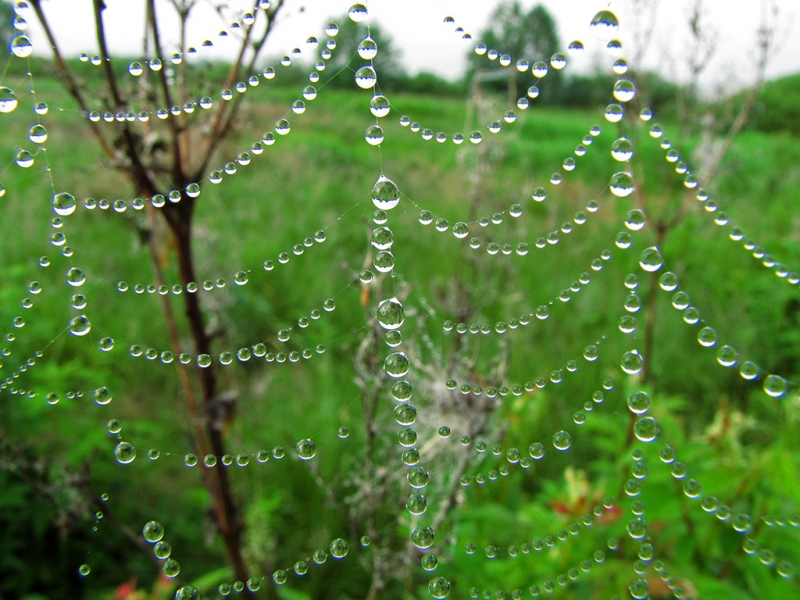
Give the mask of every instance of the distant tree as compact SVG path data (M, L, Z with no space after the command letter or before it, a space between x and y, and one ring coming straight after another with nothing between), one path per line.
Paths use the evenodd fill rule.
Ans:
M500 55L507 54L511 56L511 65L502 68L498 60L489 62L485 56L479 56L473 53L470 58L472 69L479 71L507 68L510 73L515 73L516 89L525 90L531 83L530 69L525 73L521 73L516 70L517 61L524 58L531 63L541 60L549 65L550 57L561 49L554 18L543 5L536 5L526 13L518 0L504 0L493 10L488 28L481 33L480 39L490 49L495 49ZM561 77L559 72L552 69L548 76L549 85L542 90L542 100L555 98Z
M357 54L350 51L358 46L363 40L369 36L377 43L378 52L373 61L378 77L379 86L383 82L394 82L407 76L401 62L402 51L396 47L391 36L387 33L373 20L368 29L365 23L356 23L345 16L338 19L333 19L339 26L339 32L336 37L337 45L342 51L336 52L328 63L328 69L339 70L348 65L355 70L366 62ZM352 78L337 78L334 82L340 84L344 81L350 87Z

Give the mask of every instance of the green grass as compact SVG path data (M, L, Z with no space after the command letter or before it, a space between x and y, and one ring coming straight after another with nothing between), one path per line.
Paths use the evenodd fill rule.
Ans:
M286 567L338 536L357 540L359 480L368 426L378 433L377 461L399 468L392 407L378 363L372 385L382 389L376 422L365 423L353 360L378 298L402 296L408 317L402 332L426 370L414 371L420 437L435 445L438 425L462 423L457 393L443 403L445 379L486 385L532 381L576 358L581 366L561 383L518 398L508 394L480 437L525 452L532 441L545 442L549 457L529 470L464 490L458 510L437 533L440 571L463 591L474 585L524 589L578 565L616 536L621 546L568 593L575 598L605 597L627 588L637 545L624 535L629 501L621 496L622 511L553 550L510 559L507 546L554 535L620 489L630 472L627 396L637 387L617 370L623 351L643 344L644 312L632 338L618 332L627 273L637 273L642 300L656 293L651 395L663 442L672 444L706 492L753 518L757 540L797 564L797 530L765 527L759 517L795 511L800 494L796 486L798 422L795 396L773 401L754 384L716 364L715 351L696 344L697 330L669 306L670 293L650 289L637 255L655 240L652 223L662 214L673 214L688 194L643 123L632 131L645 178L640 195L618 200L606 191L610 174L623 168L609 157L610 143L622 133L596 112L533 107L480 145L425 142L397 123L401 113L435 131L468 133L487 118L471 118L460 100L399 94L385 123L386 140L379 151L363 143L370 94L323 89L301 117L287 112L295 90L266 86L250 92L235 133L221 147L213 166L233 160L288 113L293 131L217 187L204 183L194 222L198 280L226 278L225 290L203 297L209 323L221 330L214 352L267 342L271 352L325 345L325 353L292 366L249 362L221 370L221 387L238 392L237 416L226 440L232 451L252 453L312 437L319 448L318 472L339 501L333 503L303 464L287 459L234 472L235 495L245 506L247 556L257 573ZM151 518L164 521L187 583L226 564L221 543L204 524L210 504L196 471L182 466L182 454L191 451L189 420L172 366L127 356L131 343L164 350L170 346L157 296L115 292L116 281L147 284L154 280L148 253L131 221L142 215L79 211L63 227L75 256L68 261L50 244L50 182L41 152L30 171L11 166L0 177L5 186L0 253L4 271L0 315L9 324L31 279L43 283L6 367L44 347L45 355L24 386L63 394L58 406L6 394L0 416L7 433L57 473L90 460L92 493L109 492L108 512L135 531ZM795 380L800 379L797 288L776 279L691 198L687 215L667 236L662 253L708 324L745 359ZM678 579L692 582L700 597L788 597L796 587L738 550L743 538L690 502L657 456L662 444L644 447L650 471L643 496L657 554ZM736 141L712 190L732 221L787 265L800 264L793 226L800 150L787 135L746 132ZM25 549L4 548L0 568L25 575L23 593L57 585L88 597L108 597L113 587L135 576L141 589L152 587L156 570L108 521L99 521L102 536L91 533L90 510L75 508L82 520L58 552L62 572L72 574L88 549L93 572L88 580L47 583L11 558ZM49 103L47 156L56 188L85 198L131 198L135 191L104 162L79 113L55 83L43 77L36 82L37 96ZM369 262L373 207L368 193L381 171L397 183L404 197L389 219L395 233L396 275L377 277L365 308L356 275ZM291 586L312 598L363 598L369 585L368 551L352 548L352 560L324 566ZM61 282L70 262L87 271L92 333L79 340L62 331L72 315ZM502 337L443 333L442 321L464 315L469 324L506 321L546 304L552 316ZM385 540L401 553L410 527L401 507L408 487L393 482L397 503L377 506ZM484 244L480 252L416 219L421 208L454 222L465 221ZM625 215L644 198L650 223L627 251L613 246ZM34 117L24 106L3 118L0 138L9 161ZM108 419L120 419L125 439L136 442L138 460L124 468L108 460L118 439L105 431ZM52 530L39 505L18 501L12 509L31 521L33 557ZM338 306L283 345L273 335L328 299ZM540 251L533 242L571 220L594 199L600 210ZM114 389L114 402L100 411L90 400L67 401L66 390ZM616 383L580 428L572 417L609 376ZM411 582L391 582L390 596L424 597L428 578L417 568ZM560 167L595 122L604 129L570 173ZM488 242L531 244L529 257L489 256L484 249ZM484 229L474 221L520 203L524 215ZM593 281L567 303L549 303L585 271ZM455 454L442 450L428 466L433 477L447 478ZM564 455L551 449L550 436L562 428L573 434L573 449ZM475 458L466 471L473 476L499 466L489 452ZM291 248L322 228L328 239L295 256ZM163 237L167 280L178 281L168 237ZM581 359L584 347L599 342L601 359L593 364ZM112 353L97 352L97 340L107 334L117 340ZM15 495L31 494L23 481L5 474ZM501 382L488 375L507 354L507 371ZM605 248L614 252L600 271L589 266ZM698 140L691 138L680 149L692 165ZM538 185L548 188L548 201L536 204L530 195ZM251 270L247 287L232 284L234 272ZM484 546L498 545L502 559L487 561ZM546 183L555 170L565 175L558 188ZM474 557L463 553L464 539L478 544ZM42 253L54 260L47 270L35 266ZM342 424L353 432L346 441L335 434ZM158 461L146 460L151 446L163 452ZM292 256L287 265L276 265L279 252ZM171 297L173 310L181 315L181 297ZM274 272L262 270L267 259L276 261Z

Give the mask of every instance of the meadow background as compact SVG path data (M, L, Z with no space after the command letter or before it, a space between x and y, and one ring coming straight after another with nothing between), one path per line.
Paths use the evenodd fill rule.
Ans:
M602 118L615 79L605 74L562 77L511 125L477 145L423 141L398 122L402 114L436 131L467 133L507 109L504 85L484 84L479 103L468 83L397 73L380 82L392 105L380 151L363 140L371 94L356 88L346 64L301 115L290 117L293 131L219 186L205 185L197 206L195 238L199 280L226 277L226 288L203 297L209 326L219 331L214 349L248 347L266 339L271 352L284 348L273 335L332 297L338 308L291 338L298 349L324 344L325 353L294 365L234 364L221 370L221 387L238 392L236 411L224 435L234 453L286 447L287 457L238 469L232 483L247 526L243 547L254 573L267 577L259 594L290 600L367 597L372 578L371 551L408 566L379 597L426 598L429 577L416 564L420 555L405 549L411 521L403 512L407 491L387 384L375 362L374 380L359 388L358 349L374 329L375 301L396 294L407 308L403 336L413 349L419 436L432 448L450 444L427 469L446 482L458 455L459 393L444 386L448 378L488 386L499 372L504 381L525 383L577 359L581 366L560 384L501 399L473 440L465 472L474 477L506 461L473 448L477 439L524 451L536 440L548 446L547 460L481 485L466 486L437 536L438 568L460 591L522 588L574 567L605 546L606 562L559 593L568 598L605 598L628 591L638 546L625 535L630 500L622 492L636 447L644 451L650 469L642 493L653 544L677 581L700 598L790 598L797 592L796 576L786 578L742 550L743 534L700 510L657 457L664 443L672 445L706 493L753 520L748 535L793 565L800 563L798 452L800 406L795 388L779 399L716 362L716 351L724 342L768 372L800 382L800 292L741 246L749 238L794 271L799 264L800 74L765 83L746 127L735 139L712 183L702 182L732 220L722 227L685 186L648 130L657 121L690 167L722 137L744 95L705 100L653 74L635 73L638 107L652 106L657 117L647 124L631 115L619 126ZM28 104L0 117L0 141L9 164L32 122L25 70L30 68L36 99L48 102L48 142L32 170L9 166L2 174L0 322L12 323L31 280L43 284L3 370L44 347L46 356L28 375L30 390L113 389L113 403L97 407L87 398L57 403L3 393L0 411L0 594L9 598L166 598L177 584L163 577L138 532L149 519L163 522L182 569L178 579L211 596L231 576L198 473L182 463L191 448L188 418L173 367L129 356L130 344L168 349L158 296L116 292L117 281L152 282L150 251L140 238L139 214L80 210L68 219L69 242L86 275L92 334L76 339L63 330L70 317L58 249L46 243L52 234L51 181L80 198L127 198L126 182L105 163L87 129L85 117L62 88L49 60L9 60L2 81ZM248 92L234 130L219 149L217 163L229 161L282 118L306 81L300 67ZM396 271L365 286L357 278L371 257L372 186L381 171L397 183L404 197L389 217L395 236ZM646 318L654 321L647 388L662 433L656 445L635 442L626 400L641 383L619 372L619 359L630 346L642 347ZM690 327L637 264L640 252L656 242L657 226L679 216L660 244L666 270L673 271L705 321ZM568 302L550 304L551 318L499 337L445 332L443 321L495 324L547 304L586 271L593 280ZM620 507L554 550L511 558L506 548L563 530L610 496ZM269 577L337 537L351 540L351 554L277 588ZM622 131L634 140L637 194L616 199L607 190L610 175L619 169L608 149ZM628 273L638 274L640 295L649 310L630 337L618 331ZM465 220L485 244L478 250L417 220L422 209L453 222ZM645 204L648 223L627 251L613 245L627 212ZM603 130L558 187L546 183L595 123ZM139 454L131 465L117 465L108 420L117 418ZM386 496L364 500L366 439L371 438L372 467L385 470ZM99 108L104 100L99 70L74 59L70 63ZM225 66L199 63L190 68L196 87L211 90ZM485 243L528 240L529 256L489 256ZM578 426L574 415L609 376L616 384ZM291 449L303 437L314 438L319 454L310 464L295 460ZM376 514L379 534L368 548L358 548L366 511ZM573 231L540 251L532 242L571 221ZM178 281L169 238L163 231L163 265L167 281ZM572 433L573 449L555 453L548 440L560 429ZM295 257L292 247L321 228L328 238ZM703 324L715 328L721 343L708 349L696 342ZM291 261L265 273L261 264L289 251ZM476 219L505 211L502 224L482 229ZM600 360L587 363L582 349L599 341ZM97 352L97 341L108 334L117 342L112 352ZM252 268L249 285L233 286L232 274ZM652 598L670 596L650 571ZM614 255L595 272L590 263L608 248ZM374 415L364 408L371 389L379 396ZM504 559L486 559L484 547L499 546ZM547 186L547 202L530 199L537 186ZM728 234L737 223L747 239L734 242ZM38 256L50 255L57 266L39 268ZM454 429L448 441L435 433L442 424ZM523 207L519 219L505 213L515 202ZM473 557L463 551L465 539L479 546ZM588 215L582 226L572 221L579 210ZM607 549L608 538L620 538L616 552ZM79 576L80 564L91 564L90 576ZM150 447L162 452L158 460L147 460Z

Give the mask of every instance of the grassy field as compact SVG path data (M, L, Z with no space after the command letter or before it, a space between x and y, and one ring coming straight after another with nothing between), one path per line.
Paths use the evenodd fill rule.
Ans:
M235 131L218 152L215 169L234 159L288 114L293 130L217 186L204 182L195 217L198 281L226 278L226 287L202 296L209 327L218 332L215 353L266 342L269 352L311 349L312 359L278 365L255 360L222 368L221 385L239 396L225 441L235 454L284 447L288 457L235 470L235 495L245 508L247 559L270 593L286 599L367 597L375 552L412 567L404 579L388 582L387 598L426 597L430 575L417 567L420 553L405 548L415 522L403 509L408 492L387 378L382 374L383 343L358 347L375 332L372 317L378 300L396 295L405 304L404 349L412 359L419 446L427 451L429 516L446 503L463 454L471 484L453 493L456 505L437 531L438 568L464 599L470 590L525 589L590 565L562 594L571 598L599 598L623 593L634 578L639 544L625 533L634 500L644 502L654 552L681 585L701 598L788 598L798 586L741 549L744 536L682 494L682 483L657 456L670 443L708 495L753 520L749 536L790 564L800 561L797 528L772 526L764 517L786 518L798 510L798 404L795 390L773 399L760 389L767 372L800 381L799 292L741 246L749 239L795 271L800 263L796 201L800 147L791 135L746 132L738 138L708 190L731 219L724 227L685 187L649 130L651 125L630 117L617 126L603 120L603 109L576 111L534 106L480 144L425 141L398 123L402 114L435 131L470 133L506 110L498 99L479 108L459 100L394 95L380 150L364 143L370 94L323 89L302 116L286 111L298 89L264 86L249 93ZM0 588L5 595L106 598L127 581L156 598L171 593L148 556L125 536L153 518L164 523L184 581L210 592L232 576L209 516L209 500L195 468L187 470L182 457L192 451L189 418L173 366L128 355L131 345L167 350L170 346L158 295L116 292L118 282L150 284L154 280L149 251L136 227L143 213L78 210L59 231L51 226L53 186L82 198L131 200L132 188L104 162L80 113L52 79L34 79L38 97L52 107L42 121L50 135L32 168L3 170L0 314L10 324L31 280L43 286L3 369L43 348L45 356L24 378L24 389L61 393L59 404L6 394L0 406L4 448L3 495ZM363 286L357 274L372 263L372 186L382 172L398 184L403 197L388 219L394 233L395 270ZM673 271L703 320L690 326L638 264L640 253L656 242L656 226L683 211L661 246L665 271ZM332 560L273 592L270 577L339 537L351 541L347 561ZM75 313L63 286L64 272L73 264L85 270L92 332L78 339L64 329ZM637 193L620 199L608 192L609 177L623 168L608 151L622 133L634 140ZM658 444L642 444L632 437L627 397L644 385L661 431ZM548 306L550 317L501 335L459 334L442 326L447 321L494 326ZM0 137L9 164L17 147L32 148L24 136L33 116L26 105L2 118ZM620 357L631 348L643 349L647 320L654 322L648 381L619 372ZM446 389L449 378L473 388L546 381L489 403ZM716 363L716 351L726 343L760 366L762 376L755 383ZM635 334L619 331L628 274L636 274L643 304ZM89 465L88 495L109 494L102 519L65 481L80 465ZM114 464L109 419L120 420L123 438L137 447L137 460L126 466ZM644 206L648 224L625 250L614 245L629 210ZM621 490L630 477L633 450L642 450L649 469L641 496L632 499ZM703 162L699 136L682 139L671 123L661 123L690 168ZM532 442L545 442L547 458L526 470L504 459L510 447L526 451ZM49 503L13 467L23 456L47 473ZM418 221L422 209L471 229L463 241ZM102 384L115 393L108 407L64 397L67 390L92 390ZM157 228L167 282L179 281L168 234ZM304 436L315 440L319 456L309 465L290 458L292 448ZM575 535L566 531L609 496L618 502ZM317 309L322 316L281 344L275 335ZM529 243L528 256L486 253L490 243ZM549 441L561 429L573 436L570 452L556 452ZM603 129L580 158L572 152L595 123ZM712 349L696 343L701 326L713 327L720 341ZM653 597L667 597L653 566L644 565ZM66 258L48 240L63 230L75 255ZM378 530L369 549L357 546L372 513ZM536 240L558 230L559 242L537 249ZM321 229L326 241L292 250ZM96 351L104 335L116 340L112 352ZM375 417L364 417L371 393L378 397ZM248 269L249 284L234 286L233 275ZM581 357L590 344L600 349L597 362ZM91 563L91 577L78 579L77 566ZM371 374L362 387L354 383L364 365ZM747 235L738 242L728 236L735 224ZM548 192L542 204L531 198L540 185ZM457 440L469 431L474 436L466 451ZM546 541L542 552L521 548L538 540ZM478 430L470 411L487 412ZM176 314L182 311L181 296L169 296ZM366 448L376 473L364 473ZM570 155L578 164L573 172L561 167ZM41 255L50 256L52 267L36 266ZM500 549L498 559L486 558L489 545ZM444 424L453 430L448 439L436 433ZM467 245L473 235L482 241L477 251ZM502 223L480 226L498 212ZM562 172L562 184L549 183L552 173ZM328 297L337 305L332 313L322 307ZM575 285L567 303L557 296ZM602 548L604 565L592 558ZM375 480L387 487L379 498Z

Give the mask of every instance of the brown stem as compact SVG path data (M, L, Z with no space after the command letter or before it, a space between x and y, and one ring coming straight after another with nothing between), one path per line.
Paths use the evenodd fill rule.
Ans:
M64 60L47 19L41 7L41 0L32 0L33 7L51 45L58 68L64 83L71 96L75 99L83 112L88 114L90 112L80 88ZM115 166L120 167L116 152L97 123L89 121L89 126L101 147Z
M209 491L212 497L218 525L237 579L247 581L248 573L241 550L241 538L242 526L232 495L227 471L224 467L211 470L216 478L209 478ZM196 281L195 277L191 241L191 224L194 203L188 199L164 212L176 241L178 265L183 286ZM211 366L198 371L205 412L205 424L212 454L220 458L226 454L221 423L215 417L217 406L215 369ZM183 293L186 313L196 353L201 354L210 354L210 337L206 331L197 293Z
M173 137L172 149L173 157L173 184L180 188L186 184L185 177L185 171L181 149L182 145L182 132L176 119L168 119ZM158 57L163 57L161 42L155 10L155 0L150 0L149 5L148 16L150 20L149 24L152 31L155 50ZM170 107L173 105L173 101L171 92L167 78L166 70L162 68L159 73L159 77L166 104Z
M203 155L203 159L194 174L194 179L200 179L207 168L210 160L222 140L230 130L238 111L242 95L222 106L216 115L208 139L208 144ZM268 36L272 30L277 15L283 5L283 0L278 0L265 15L268 20L261 38L253 44L253 54L249 63L248 68L251 73ZM225 83L224 88L231 88L240 74L245 53L250 42L253 25L248 28L244 37L236 60L232 65Z

